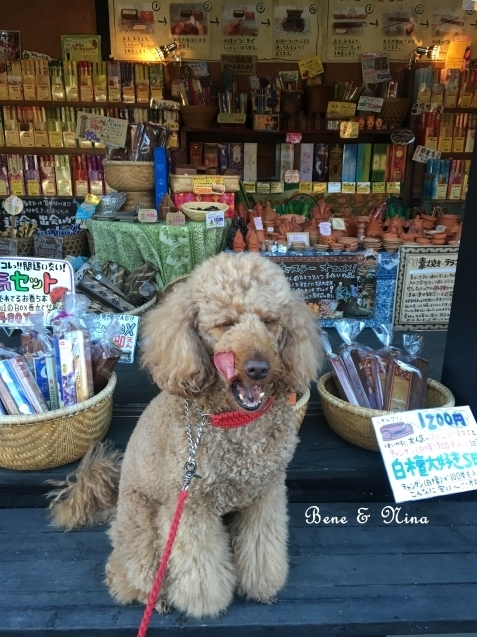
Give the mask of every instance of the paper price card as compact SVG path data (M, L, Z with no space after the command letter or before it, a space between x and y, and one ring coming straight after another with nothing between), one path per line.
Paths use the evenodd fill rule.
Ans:
M359 134L359 126L358 122L351 121L349 122L340 122L340 138L350 139L353 138L357 138Z
M375 97L363 96L359 98L357 110L360 111L380 112L384 103L384 99Z
M429 409L394 413L384 416L371 418L396 503L418 500L477 489L477 425L469 406L460 407Z
M441 155L441 151L431 149L418 145L416 148L412 158L412 160L421 163L426 163L430 160L439 159Z
M114 343L123 351L120 360L121 363L133 363L135 350L138 336L139 317L135 316L120 314L101 314L96 317L97 320L94 322L95 328L91 335L93 339L97 339L104 338L104 334L113 319L117 319L119 323L119 328L118 332L113 338Z
M215 194L222 195L225 191L225 187L224 178L222 177L211 175L203 175L199 176L193 176L193 192L196 194Z
M126 143L126 138L128 127L128 121L126 120L92 114L80 111L77 116L76 138L82 140L103 144L107 146L119 148L124 148Z
M372 84L387 81L391 79L390 72L388 51L373 53L366 53L361 55L361 61L363 80L365 84Z
M206 213L206 229L215 228L220 228L224 227L225 223L224 216L224 211L214 211Z
M300 74L302 79L315 76L324 72L324 69L320 55L314 55L316 56L309 57L299 61L298 63Z

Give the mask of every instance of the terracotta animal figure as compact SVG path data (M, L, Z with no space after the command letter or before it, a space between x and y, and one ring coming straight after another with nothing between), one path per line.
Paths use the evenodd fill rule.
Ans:
M313 315L298 293L292 291L280 267L257 254L221 254L201 264L184 282L178 284L159 307L149 313L145 320L143 361L162 391L145 410L132 433L120 468L117 455L100 446L91 450L83 461L74 481L66 481L55 494L52 509L56 524L69 528L111 520L109 535L113 548L106 565L106 582L112 595L122 604L147 600L170 527L189 451L186 425L189 421L193 440L203 419L205 423L195 459L201 479L193 479L157 607L158 612L172 606L191 616L216 616L229 606L235 591L255 601L270 602L285 583L288 570L287 547L288 527L285 473L297 443L296 423L288 398L290 392L305 392L324 360ZM229 412L259 416L247 425L229 429L212 426L210 414Z

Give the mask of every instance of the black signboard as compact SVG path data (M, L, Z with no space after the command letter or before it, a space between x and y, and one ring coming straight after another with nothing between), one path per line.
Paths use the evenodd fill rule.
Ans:
M45 229L74 224L77 208L82 202L84 198L52 197L54 198L40 197L21 197L24 207L22 213L16 217L16 223L17 227L23 223L27 222L36 221L40 229ZM5 212L2 205L5 198L0 198L0 231L12 226L11 225L12 218Z
M368 319L373 317L375 310L377 257L370 257L365 259L363 255L350 256L272 257L272 260L281 266L292 288L301 290L306 301L316 313L320 319L357 318Z
M34 235L34 254L36 257L52 259L62 259L63 247L63 241L62 237Z
M18 243L16 239L4 237L0 237L0 255L9 256L16 256L17 254Z

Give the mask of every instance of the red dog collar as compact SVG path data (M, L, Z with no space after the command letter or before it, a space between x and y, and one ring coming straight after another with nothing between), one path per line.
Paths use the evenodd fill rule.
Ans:
M210 414L210 424L215 427L228 429L242 427L258 419L270 410L273 404L273 399L268 399L263 409L255 412L247 412L231 411L218 414Z

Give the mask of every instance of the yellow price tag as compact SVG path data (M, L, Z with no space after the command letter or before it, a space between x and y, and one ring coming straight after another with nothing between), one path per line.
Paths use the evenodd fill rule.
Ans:
M386 190L386 186L385 182L373 182L372 185L372 193L375 194L385 194Z
M324 72L324 68L322 62L321 55L316 55L300 60L298 63L299 68L301 77L303 79L315 76Z
M356 103L333 101L328 102L326 115L328 119L348 119L354 117L356 110Z
M299 192L303 193L307 193L311 194L313 191L313 183L311 182L300 182L299 185Z
M313 193L325 193L327 190L327 183L325 182L313 182Z

